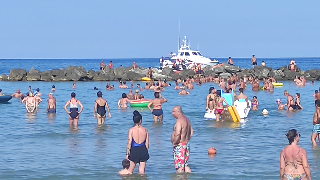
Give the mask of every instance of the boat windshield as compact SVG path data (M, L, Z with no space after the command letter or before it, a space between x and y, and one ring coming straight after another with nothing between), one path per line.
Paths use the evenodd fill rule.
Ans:
M189 52L185 52L185 56L190 56Z
M181 51L180 56L183 56L184 54L184 52L182 52Z
M197 52L192 52L193 55L197 56L198 55Z
M200 56L201 56L203 55L199 52L196 53Z

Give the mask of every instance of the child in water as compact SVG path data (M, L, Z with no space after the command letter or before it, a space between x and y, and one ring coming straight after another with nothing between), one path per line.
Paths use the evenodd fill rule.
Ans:
M126 159L125 158L122 162L123 170L119 171L118 174L121 175L126 175L133 174L128 170L130 166L130 161Z
M252 110L257 111L258 109L259 102L258 101L256 96L253 96L253 99L251 100L252 106Z
M278 100L277 98L276 102L278 106L278 110L284 110L285 105L282 104L279 98Z

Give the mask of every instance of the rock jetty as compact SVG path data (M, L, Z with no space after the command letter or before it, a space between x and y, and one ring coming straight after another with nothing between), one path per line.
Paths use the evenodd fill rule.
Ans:
M4 74L0 76L0 81L55 81L53 82L62 81L116 81L120 80L125 81L139 81L147 75L148 69L140 67L134 69L131 67L119 67L111 70L107 65L104 70L96 71L92 70L86 71L83 67L69 66L68 68L56 69L49 71L49 70L42 72L33 68L31 68L29 72L25 69L11 69L9 75ZM298 67L295 71L291 71L285 66L277 69L273 69L269 67L256 66L252 69L242 69L239 67L229 65L224 63L216 67L206 66L203 70L202 75L207 76L211 75L213 76L217 75L225 79L233 73L236 73L239 77L243 77L244 75L257 77L257 78L261 79L272 76L277 80L283 81L288 80L293 80L297 76L304 76L308 80L320 80L320 70L314 69L313 70L301 71ZM170 68L165 68L161 71L153 67L153 77L155 80L162 79L166 79L167 81L174 80L179 78L184 79L188 77L193 77L196 75L194 71L190 70L184 70L177 72Z

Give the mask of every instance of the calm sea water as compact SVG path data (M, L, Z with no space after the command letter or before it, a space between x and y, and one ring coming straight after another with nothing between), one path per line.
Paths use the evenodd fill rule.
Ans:
M296 128L301 134L300 146L306 149L313 179L320 179L320 148L313 149L310 140L312 129L312 119L314 111L314 101L312 97L313 92L320 86L319 81L314 85L308 85L303 88L297 88L293 82L285 82L283 88L276 88L273 94L262 91L252 92L250 87L245 92L250 98L256 94L260 103L259 111L255 112L251 111L246 122L242 124L237 124L225 122L221 123L204 119L205 107L205 98L210 86L218 86L211 83L205 84L201 87L196 87L189 96L181 96L170 86L162 93L169 101L163 105L164 115L164 121L162 125L153 123L151 112L146 109L139 109L143 116L143 124L150 132L150 159L147 163L146 177L141 177L134 175L123 179L256 179L273 180L279 178L279 153L288 143L285 134L290 128ZM106 82L77 82L77 88L73 91L71 82L0 82L0 86L5 93L12 93L19 87L23 93L27 91L29 84L33 89L40 88L43 95L43 102L38 113L34 116L27 116L24 107L17 99L13 99L7 104L0 104L1 113L0 150L0 179L122 179L116 174L121 168L121 162L125 157L128 130L132 125L132 113L134 109L121 110L117 109L117 102L123 92L127 94L128 90L118 89L109 92L104 89ZM191 141L190 167L194 173L188 175L176 175L172 158L172 148L170 137L175 121L171 114L171 110L176 105L181 105L186 116L191 120L195 133ZM92 113L97 91L92 90L94 86L101 89L110 106L112 118L107 118L105 128L98 127ZM84 106L84 111L80 116L79 131L69 130L68 117L63 108L64 104L69 100L71 91L75 93ZM284 101L283 91L287 89L292 94L299 92L301 95L303 110L295 113L278 112L275 101L279 98ZM1 66L8 63L7 67L20 67L32 62L38 62L36 68L41 69L60 68L70 65L65 60L60 63L49 60L13 60L12 64L9 60L1 60ZM54 95L57 99L57 113L55 117L48 117L45 111L46 107L46 97L54 83L57 90ZM75 65L81 65L80 61L89 63L85 65L81 64L87 69L98 69L100 60L69 60ZM156 59L146 61L134 59L139 64L145 63L146 66L155 66ZM207 152L209 147L215 147L218 154L214 157L208 157ZM153 91L142 91L146 98L150 100L153 96ZM269 115L265 117L260 113L264 107L269 111ZM131 64L133 60L121 60L123 66ZM113 60L116 66L120 60ZM116 87L118 82L112 82Z

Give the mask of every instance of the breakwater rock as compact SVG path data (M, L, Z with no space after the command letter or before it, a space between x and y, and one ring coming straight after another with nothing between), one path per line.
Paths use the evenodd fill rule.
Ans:
M131 67L119 67L111 70L107 65L104 70L96 71L92 70L86 71L83 67L69 66L68 68L56 69L49 71L49 70L42 72L33 68L28 71L25 69L11 69L9 75L4 74L0 76L0 80L5 81L80 81L116 81L120 80L125 81L139 81L147 75L148 69L140 67L134 69ZM214 67L206 66L201 73L205 76L213 76L217 75L223 78L226 78L232 74L236 73L239 77L248 76L246 77L252 76L261 79L272 76L277 80L293 80L297 76L304 76L308 80L320 80L320 70L315 69L313 70L301 71L298 67L295 71L291 71L285 66L277 69L273 69L269 67L256 66L252 69L242 69L239 67L229 65L224 63ZM191 70L174 71L172 68L166 68L159 70L153 67L153 78L156 80L160 79L163 80L175 80L179 78L184 79L188 77L193 77L197 74Z

